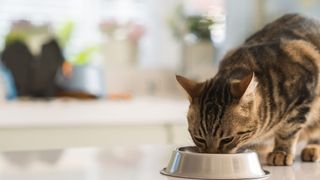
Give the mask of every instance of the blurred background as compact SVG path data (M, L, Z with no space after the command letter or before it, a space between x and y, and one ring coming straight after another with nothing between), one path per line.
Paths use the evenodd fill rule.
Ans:
M213 76L220 59L227 50L240 44L246 37L274 19L287 12L304 12L310 15L318 15L318 2L314 0L276 1L261 1L251 0L247 4L243 1L235 2L220 0L171 0L157 1L135 0L83 0L79 1L69 0L65 1L15 0L0 0L0 40L2 81L1 86L2 95L0 98L12 100L18 97L35 97L39 98L70 97L89 99L100 98L129 98L143 96L155 96L176 97L180 95L174 80L174 74L182 74L194 79L204 80Z
M218 61L218 52L214 52L214 43L219 49L225 40L226 26L225 5L223 1L157 1L129 0L59 1L6 1L1 0L0 18L0 46L2 53L2 64L9 73L4 73L16 83L10 83L17 92L10 92L9 99L14 98L15 94L19 97L51 97L64 96L81 98L132 97L151 95L152 96L174 96L178 95L174 80L174 74L186 74L195 78L208 77L213 74Z
M273 20L288 12L299 12L311 16L320 17L320 1L312 0L143 0L0 0L0 150L5 151L62 149L73 147L101 147L155 144L193 144L187 132L186 114L188 106L187 98L175 81L175 74L180 74L196 80L204 80L214 76L220 60L227 51L240 44L251 34ZM7 156L10 160L12 155Z

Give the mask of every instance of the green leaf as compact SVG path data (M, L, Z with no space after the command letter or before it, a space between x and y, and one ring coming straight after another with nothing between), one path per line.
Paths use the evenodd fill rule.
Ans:
M78 65L83 65L88 64L91 59L93 54L97 51L99 50L99 46L90 46L92 47L88 47L84 49L76 55L73 61L72 60L73 64Z
M19 31L15 32L11 32L6 35L5 40L5 46L7 46L12 43L16 41L25 41L28 37L28 35L26 33Z
M65 23L64 24L60 30L59 29L56 35L58 40L61 47L64 48L71 38L72 32L73 34L74 27L74 23L75 22L69 21Z

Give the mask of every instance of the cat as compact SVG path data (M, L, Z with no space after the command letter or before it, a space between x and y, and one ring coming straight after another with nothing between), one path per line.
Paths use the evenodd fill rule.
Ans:
M236 153L242 149L261 144L270 139L274 141L273 150L267 154L267 161L268 165L285 166L292 165L294 161L296 145L299 139L309 140L307 146L302 150L301 157L303 161L320 161L320 85L319 81L320 61L320 22L315 19L298 14L286 14L263 28L247 39L242 45L226 54L220 63L217 74L212 78L203 82L197 82L178 75L176 79L189 96L190 105L187 117L188 121L188 130L195 144L200 152L213 153Z

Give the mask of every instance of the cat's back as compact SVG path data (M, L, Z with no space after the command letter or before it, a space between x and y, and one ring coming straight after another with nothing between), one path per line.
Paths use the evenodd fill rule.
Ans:
M314 91L320 92L320 86L317 87L320 69L320 24L318 20L306 17L299 14L288 14L281 17L275 21L267 25L262 29L247 39L245 43L227 54L220 63L219 70L220 74L225 74L233 78L241 77L250 72L254 72L264 92L261 94L272 94L272 92L276 92L275 88L281 89L289 94L288 99L305 98L308 93L310 98L314 96Z
M268 42L277 41L281 39L292 40L304 40L312 43L316 47L320 48L320 21L317 19L309 17L299 14L287 14L268 24L262 29L248 38L244 43L248 45L251 44Z
M279 18L275 21L267 25L262 29L248 38L244 44L226 54L220 63L219 72L233 76L241 76L241 74L246 74L247 72L254 71L256 75L265 81L274 75L284 78L276 80L280 82L289 80L293 77L299 78L302 77L307 79L300 82L309 82L315 84L319 78L320 66L320 23L318 20L298 14L288 14ZM293 88L295 85L293 82Z

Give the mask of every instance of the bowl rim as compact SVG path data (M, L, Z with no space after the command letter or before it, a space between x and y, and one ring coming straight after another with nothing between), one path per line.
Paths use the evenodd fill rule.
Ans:
M183 147L178 147L173 151L185 154L189 154L201 156L207 155L206 156L210 155L208 156L237 156L241 155L256 154L256 152L250 150L245 152L239 153L234 153L226 154L220 153L222 154L218 153L204 153L196 152L184 151L181 149L186 148L190 148L195 147L197 146L181 146Z
M167 168L163 168L160 172L160 174L164 175L165 176L173 177L178 178L190 179L207 180L260 180L269 178L271 173L269 171L265 170L262 171L265 173L263 176L256 177L244 178L223 179L209 178L194 177L190 177L181 175L177 175L171 174L167 172L166 171Z

